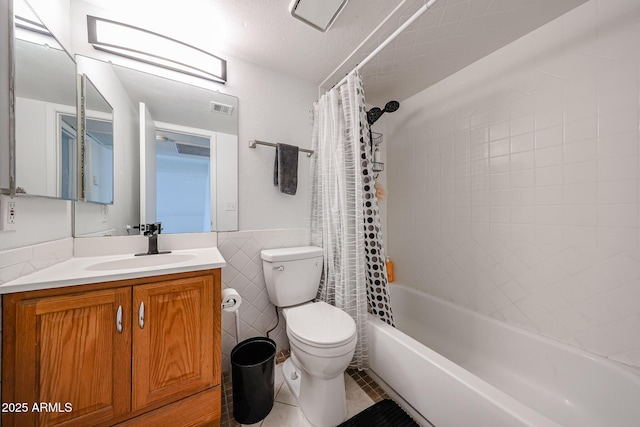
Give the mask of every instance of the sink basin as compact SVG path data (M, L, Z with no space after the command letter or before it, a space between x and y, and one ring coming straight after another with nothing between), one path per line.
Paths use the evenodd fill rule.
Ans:
M190 254L160 254L158 255L134 256L126 258L103 262L91 265L85 268L86 270L93 271L104 271L121 270L141 268L170 265L173 264L188 261L196 258L196 255Z

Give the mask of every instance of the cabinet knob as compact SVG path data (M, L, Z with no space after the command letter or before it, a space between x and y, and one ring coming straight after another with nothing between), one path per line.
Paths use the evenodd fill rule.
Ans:
M117 312L116 321L116 328L118 333L122 334L123 329L122 320L123 309L121 305L118 308Z
M142 330L144 327L144 313L145 315L144 306L144 302L141 302L139 310L139 325Z

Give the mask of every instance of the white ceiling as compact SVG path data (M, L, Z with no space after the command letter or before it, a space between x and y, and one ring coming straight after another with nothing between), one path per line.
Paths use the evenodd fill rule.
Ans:
M436 4L400 34L395 40L379 53L362 70L367 100L381 106L390 99L403 100L517 39L585 2L587 0L439 0ZM347 62L341 72L347 72L372 51L392 32L409 18L409 14L421 7L421 3L410 8L390 26L386 26L379 37L373 39L359 51L358 55Z
M338 81L382 41L424 4L425 0L350 0L331 28L323 33L290 16L288 8L291 0L170 0L83 0L109 11L108 17L158 32L221 55L225 53L319 84L330 77L325 85L329 87ZM367 102L382 105L391 98L401 101L586 1L582 0L438 0L435 5L363 69ZM337 67L350 56L388 16L388 21L335 73Z

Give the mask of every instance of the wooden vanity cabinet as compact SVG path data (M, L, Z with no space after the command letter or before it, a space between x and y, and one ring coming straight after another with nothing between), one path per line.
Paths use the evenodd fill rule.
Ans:
M220 323L220 270L210 270L46 290L10 294L3 296L2 426L149 426L182 426L219 425L221 370Z

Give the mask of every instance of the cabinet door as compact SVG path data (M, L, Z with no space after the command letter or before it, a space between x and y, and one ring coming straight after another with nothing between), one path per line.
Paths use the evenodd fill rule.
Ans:
M212 274L195 277L174 280L145 285L134 286L133 368L132 379L132 409L137 410L146 406L174 401L215 385L215 379L219 376L214 367L214 282ZM219 318L219 306L216 311Z
M14 426L90 426L128 412L130 408L131 302L131 287L19 301L16 305L15 378L15 395L11 398L16 402L26 402L30 405L29 412L15 415ZM122 312L122 325L118 324L118 311ZM40 411L34 411L33 404L42 405Z

